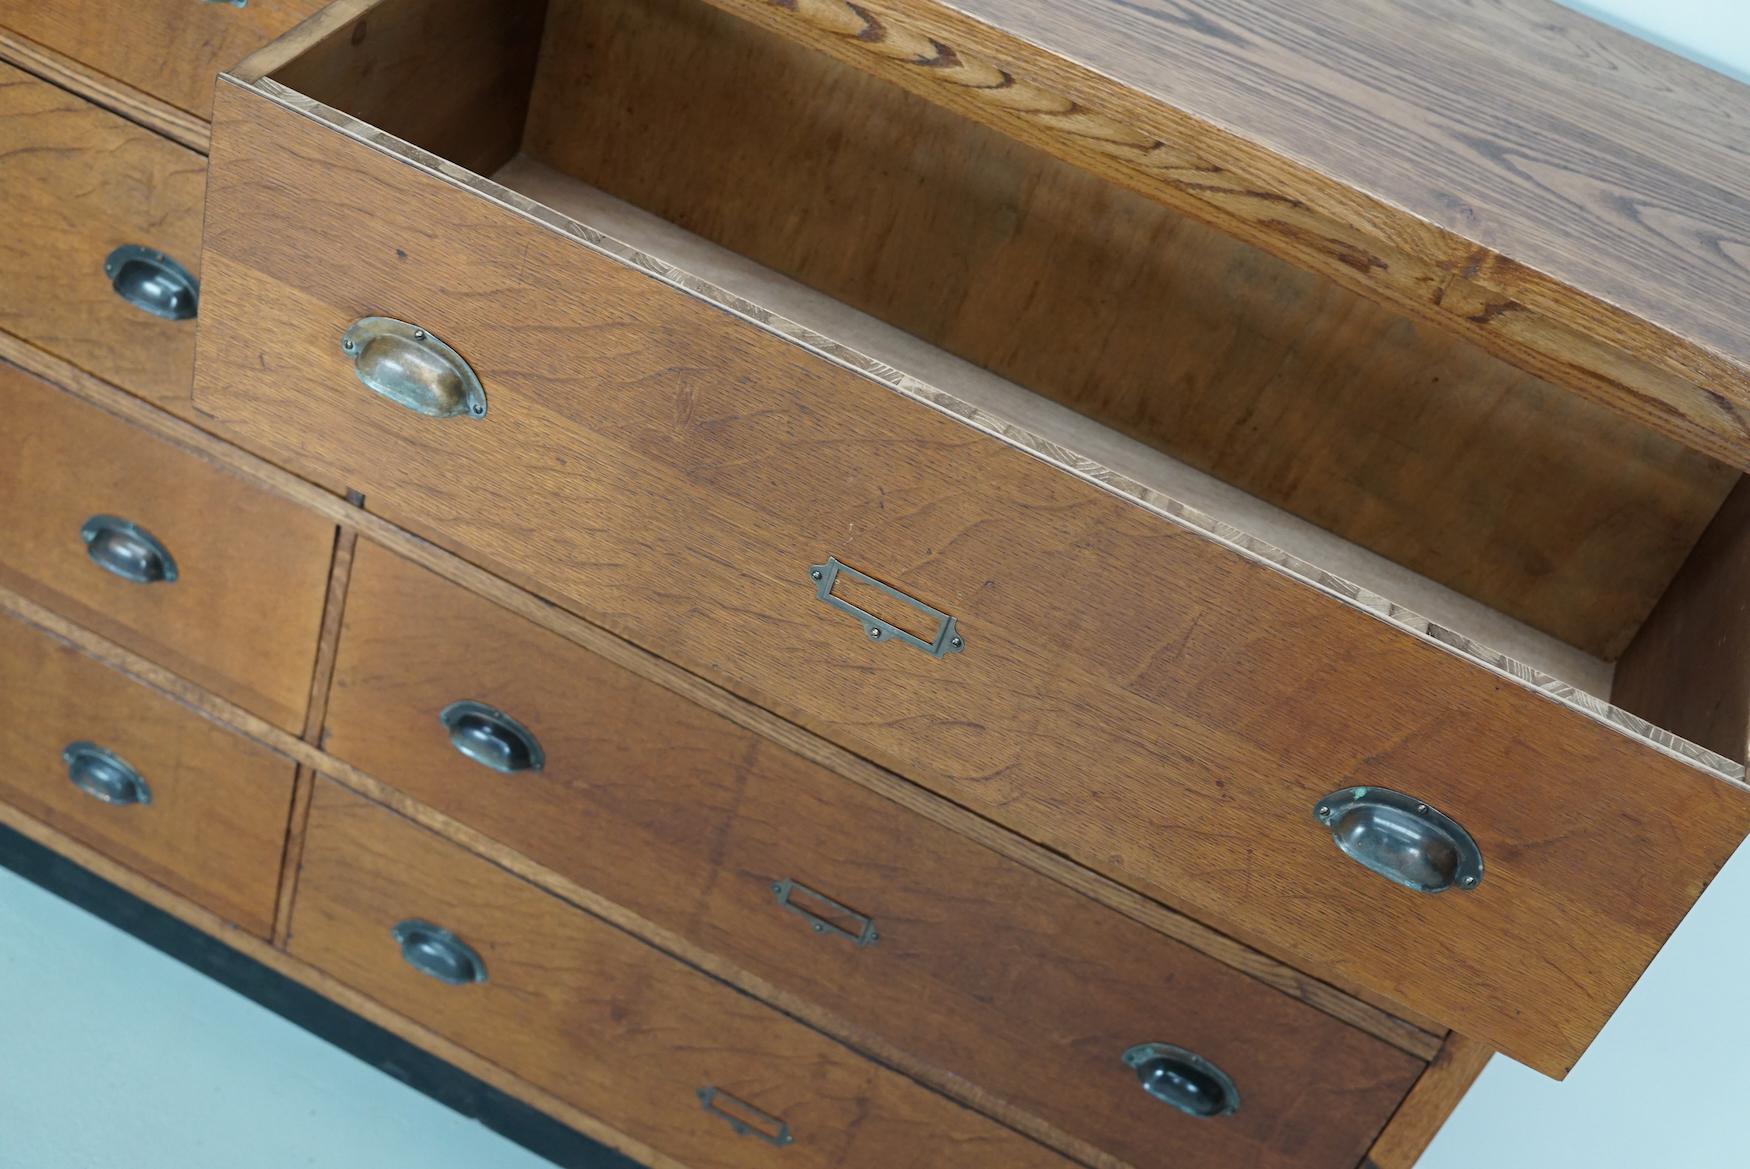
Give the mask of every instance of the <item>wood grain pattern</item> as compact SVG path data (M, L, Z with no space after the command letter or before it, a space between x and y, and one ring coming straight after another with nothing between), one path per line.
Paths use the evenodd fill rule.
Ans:
M176 919L216 937L232 949L332 1001L361 1018L421 1048L487 1084L555 1118L587 1136L654 1169L690 1169L607 1126L597 1119L365 996L323 972L293 958L268 941L240 931L222 917L119 864L95 850L0 800L0 822Z
M1487 1047L1453 1033L1362 1162L1361 1169L1412 1169L1493 1055Z
M330 782L316 789L289 952L685 1163L758 1169L771 1165L772 1147L753 1137L739 1137L700 1105L696 1090L714 1086L789 1124L795 1141L782 1151L785 1165L880 1169L892 1166L1067 1166L1063 1158L859 1056L751 999ZM443 924L480 953L489 972L486 983L449 987L406 966L389 934L392 925L412 917Z
M8 229L0 235L0 328L61 354L93 373L186 416L193 359L195 322L161 320L131 305L114 293L103 263L118 244L137 243L170 255L199 277L205 162L201 156L8 65L0 64L0 204L7 209Z
M0 334L0 356L56 377L83 399L299 505L367 535L371 540L629 671L676 693L897 804L1116 911L1423 1060L1432 1059L1441 1045L1439 1025L1360 987L1334 985L1311 976L906 781L835 744L574 615L244 451L148 406L51 356ZM477 850L490 852L490 842L472 837L452 821L419 806L339 760L184 681L162 667L103 640L26 599L0 589L0 607L159 689L209 717L234 727ZM559 888L551 874L519 868L514 857L500 856L498 862L536 883ZM562 895L576 902L588 901L582 890L560 888ZM590 908L613 920L611 905ZM709 965L708 956L688 957L697 965ZM616 922L637 931L636 923Z
M287 730L301 731L309 700L335 525L177 450L9 365L0 364L0 410L7 418L8 457L0 463L0 582L142 653ZM180 577L172 583L140 584L110 574L91 561L79 531L87 517L112 514L139 524L159 539L176 559Z
M491 172L516 154L528 105L547 0L380 0L336 6L297 38L301 51L273 69L277 80L302 92L345 92L344 104L383 128L472 169ZM250 67L265 67L280 50L275 47Z
M1031 0L711 0L719 6L846 55L1088 167L1129 175L1165 201L1403 310L1464 332L1506 357L1726 460L1745 465L1747 343L1743 249L1745 154L1737 133L1750 110L1743 88L1544 0L1500 0L1475 4L1252 0L1243 5L1089 0L1043 6Z
M970 1082L1111 1154L1108 1163L1148 1166L1194 1163L1351 1169L1422 1064L934 825L367 542L352 578L324 748L425 803L664 927L922 1057L944 1092ZM1151 1104L1117 1055L1151 1035L1201 1052L1244 1084L1245 1111L1217 1126ZM436 712L464 697L507 711L535 734L547 755L543 770L498 777L452 750ZM873 917L881 939L868 949L814 934L771 895L771 883L788 878Z
M560 600L581 614L1091 868L1321 973L1360 983L1555 1074L1578 1055L1750 823L1747 794L1038 461L419 170L240 89L226 88L216 118L207 243L214 304L202 333L196 398L240 435L324 480L361 489L376 511ZM1490 877L1473 895L1422 898L1359 871L1314 826L1308 810L1331 789L1357 784L1407 788L1468 825L1489 857ZM493 414L480 424L435 425L361 392L334 341L353 318L375 311L418 320L461 350L488 384ZM816 600L805 567L831 553L960 618L972 650L941 662L870 640Z
M560 1L552 5L524 149L548 164L1094 418L1444 584L1609 660L1624 649L1737 474L1590 401L1516 369L1455 335L1409 321L1339 286L923 99L695 0ZM356 114L349 94L292 87Z
M0 27L0 59L203 154L208 147L209 129L207 122L131 86L91 70L75 59Z
M1743 759L1750 750L1750 589L1750 481L1740 481L1617 666L1612 701L1735 759Z
M195 714L16 620L0 617L0 744L7 766L0 770L0 798L250 931L265 937L271 932L292 779L292 762ZM116 753L141 774L152 790L148 806L111 806L84 793L70 784L60 751L75 741L91 741Z
M326 0L253 0L245 6L189 0L0 0L0 25L204 120L209 117L215 75L321 8Z

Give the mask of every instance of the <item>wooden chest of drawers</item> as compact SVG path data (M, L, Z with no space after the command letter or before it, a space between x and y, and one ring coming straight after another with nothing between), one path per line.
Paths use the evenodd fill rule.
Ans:
M966 1165L1408 1167L1490 1050L1565 1075L1750 826L1750 624L1741 616L1750 372L1750 277L1607 209L1669 194L1722 239L1750 219L1703 104L1750 113L1749 92L1637 47L1583 55L1536 0L1479 11L1503 83L1474 87L1479 48L1444 0L1353 13L1335 0L1202 6L911 0L349 0L251 5L0 4L0 197L17 220L0 293L0 396L12 458L0 466L0 682L37 715L14 747L44 768L0 779L0 815L122 873L197 922L241 925L270 964L367 1001L419 1041L485 1064L538 1106L652 1165ZM1449 116L1432 91L1475 106L1486 149L1562 158L1610 198L1562 197L1503 166L1484 184L1416 136ZM151 791L150 818L100 800L134 773ZM1304 61L1350 62L1343 86ZM1600 269L1587 245L1638 260Z

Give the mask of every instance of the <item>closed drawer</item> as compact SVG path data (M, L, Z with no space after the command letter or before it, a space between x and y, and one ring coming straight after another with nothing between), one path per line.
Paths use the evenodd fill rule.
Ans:
M372 544L361 542L353 567L324 739L326 750L662 927L832 1012L931 1065L1134 1165L1355 1166L1420 1069L1419 1062L809 762ZM1232 1077L1244 1106L1216 1121L1184 1115L1142 1093L1122 1053L1152 1041L1196 1051ZM481 704L497 714L459 710L456 703Z
M0 236L0 328L65 358L100 377L180 414L188 414L198 296L183 287L177 269L191 282L199 279L205 161L201 156L0 61L0 204L6 208L8 227Z
M223 83L216 114L196 399L240 434L397 521L865 756L1114 878L1340 984L1358 984L1546 1071L1560 1075L1582 1051L1750 824L1742 766L1608 707L1610 664L1300 522L1093 423L584 185L563 150L526 158L522 101L456 103L449 121L405 103L420 88L527 96L530 123L607 133L527 81L535 39L507 31L520 8L427 0L461 43L510 48L424 64L391 96L367 79L423 48L340 19L273 77ZM341 341L357 320L396 317L453 345L482 381L484 413L433 420L363 386ZM1404 807L1333 813L1351 850L1445 893L1420 892L1366 870L1344 853L1314 810L1377 788L1405 794ZM809 238L877 263L902 245L873 211ZM550 31L537 72L611 73L616 61ZM833 557L918 603L839 577L835 597L892 621L880 626L822 602L810 566L833 572ZM360 359L385 392L430 407L459 383L389 384L388 342ZM1417 833L1421 873L1381 848L1381 824ZM888 630L904 625L931 641L949 615L963 640L934 655ZM1463 886L1455 822L1480 849L1487 877ZM693 184L693 221L710 228L722 184ZM1486 467L1473 482L1423 481L1427 495L1490 494ZM932 201L969 198L989 175L975 174ZM698 5L627 0L616 7L671 12ZM1454 624L1419 620L1425 602ZM1051 246L1077 255L1073 232Z
M0 0L0 26L36 41L103 73L202 118L210 117L214 75L233 64L323 6L324 0L58 0Z
M892 1166L1067 1166L1068 1161L868 1060L802 1025L335 784L321 780L314 795L288 945L291 953L682 1164L729 1168L771 1166L782 1143L782 1163L843 1169L888 1169ZM404 961L392 932L403 923L424 923L447 931L478 956L477 969L447 971L465 982L450 985ZM715 1090L710 1105L748 1120L753 1131L740 1135L700 1098Z
M114 671L14 619L0 617L0 755L0 799L261 937L272 931L294 770L292 762L191 712L161 694Z
M290 732L302 732L334 538L334 525L10 366L0 363L0 413L6 417L7 457L0 464L0 584L38 601Z

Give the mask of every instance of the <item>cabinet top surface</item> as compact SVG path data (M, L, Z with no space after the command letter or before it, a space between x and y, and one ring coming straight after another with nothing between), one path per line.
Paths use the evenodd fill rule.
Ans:
M1453 273L1475 276L1594 336L1609 340L1608 309L1653 326L1681 369L1734 381L1750 372L1750 88L1546 0L929 0L894 0L893 5L933 29L1003 46L1017 67L1060 72L1077 98L1202 122L1207 138L1195 141L1212 160ZM1586 321L1587 305L1607 316Z

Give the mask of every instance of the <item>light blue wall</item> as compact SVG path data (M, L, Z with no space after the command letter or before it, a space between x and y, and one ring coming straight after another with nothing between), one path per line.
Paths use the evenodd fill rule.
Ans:
M552 1169L541 1160L90 915L0 868L0 1169Z
M1422 1159L1417 1169L1743 1169L1750 1166L1750 1001L1744 973L1750 969L1750 846L1746 846L1721 873L1569 1078L1558 1084L1497 1056ZM1750 82L1750 0L1569 0L1568 6L1614 24L1733 76Z
M1635 35L1750 83L1750 0L1560 0L1565 6L1627 30Z

